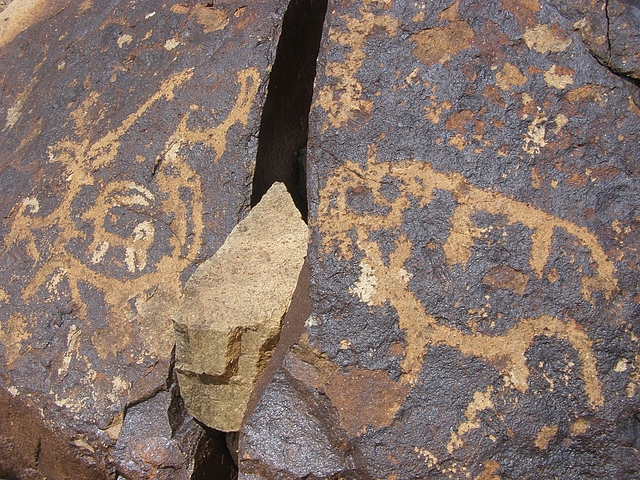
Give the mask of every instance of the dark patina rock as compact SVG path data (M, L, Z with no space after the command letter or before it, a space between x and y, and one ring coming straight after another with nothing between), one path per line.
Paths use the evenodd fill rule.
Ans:
M640 50L638 46L640 39L640 4L632 0L611 0L607 1L591 0L586 1L572 0L550 0L550 4L558 9L565 18L572 23L571 28L578 32L585 45L600 63L610 68L613 72L639 80L640 76Z
M240 436L240 478L530 479L545 478L636 478L640 473L639 257L640 163L637 158L640 120L632 63L638 54L637 36L636 7L629 2L593 2L593 8L569 1L435 1L427 2L330 2L318 67L308 149L311 293L313 312L300 339L290 352ZM314 441L300 440L286 421L269 422L269 440L260 437L265 415L277 415L294 410L297 433Z
M39 442L28 429L9 428L5 415L0 418L0 432L12 432L2 439L0 473L25 478L67 478L65 458L75 457L92 476L113 478L117 471L127 478L154 478L172 472L167 478L189 478L194 469L191 449L206 452L205 431L185 414L169 417L173 331L170 316L185 282L198 264L213 254L248 209L261 112L287 2L116 1L107 3L72 0L60 2L15 2L1 13L0 60L2 71L0 106L0 236L3 242L0 257L0 384L4 398L16 400L12 421L41 425L58 439ZM35 446L14 462L3 452L18 451L23 440L29 445L55 444L59 455L44 457ZM89 474L68 474L74 478L89 478Z

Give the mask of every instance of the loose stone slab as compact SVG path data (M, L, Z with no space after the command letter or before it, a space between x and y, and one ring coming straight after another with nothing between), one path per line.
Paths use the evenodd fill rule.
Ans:
M316 91L310 119L309 162L309 219L312 230L309 258L313 312L303 336L286 357L282 371L265 391L264 401L240 434L240 478L382 478L386 479L635 478L640 474L640 398L639 313L640 167L638 160L640 116L634 70L615 66L626 61L631 68L638 48L619 44L625 36L609 31L608 18L635 38L633 2L609 2L609 18L602 2L592 2L594 14L581 23L573 1L545 0L522 1L436 0L428 2L371 1L330 2L316 78ZM267 440L261 414L305 408L296 432L317 432L314 445L292 439L288 422L271 422ZM320 451L324 452L326 462L307 461ZM600 63L611 49L611 65Z
M210 427L225 432L238 431L255 383L266 365L279 339L282 320L290 304L307 251L308 229L284 184L275 183L244 220L237 225L214 256L200 266L186 284L182 304L174 316L176 336L176 369L181 392L190 414Z
M0 388L32 415L60 437L59 448L105 478L113 478L126 461L127 478L137 469L129 459L144 461L147 444L135 443L125 459L114 448L121 431L136 430L127 417L127 408L168 389L174 340L170 314L177 307L184 285L199 263L210 257L249 210L261 115L287 1L241 2L148 1L118 0L107 3L88 0L41 1L17 0L0 14L0 207ZM55 479L60 471L31 455L21 466L0 464L0 473L28 479L27 469ZM166 434L165 416L157 419L160 439ZM151 469L140 465L139 479ZM139 409L152 415L156 408ZM141 413L130 418L140 422Z

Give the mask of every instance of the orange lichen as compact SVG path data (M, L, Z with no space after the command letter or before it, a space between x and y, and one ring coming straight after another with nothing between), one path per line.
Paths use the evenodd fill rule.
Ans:
M569 85L573 84L573 75L576 73L573 70L565 67L561 67L557 65L552 65L543 75L546 85L559 89L564 89Z
M414 55L424 64L428 66L438 63L443 64L448 61L456 54L460 52L471 48L475 37L475 33L471 27L466 21L461 20L451 21L447 26L445 26L428 29L411 36L411 40L416 44L414 51Z
M541 53L565 51L572 42L571 38L567 34L558 24L551 25L538 25L532 28L527 28L523 36L527 47Z
M550 442L556 435L558 431L558 425L554 425L552 426L543 426L537 435L534 443L537 448L541 450L546 450Z
M516 66L508 62L505 63L500 71L496 73L496 85L503 90L510 90L514 86L521 86L526 83L527 79Z
M198 23L204 26L204 33L211 33L225 28L229 21L228 15L224 10L211 8L203 4L196 4L193 10Z

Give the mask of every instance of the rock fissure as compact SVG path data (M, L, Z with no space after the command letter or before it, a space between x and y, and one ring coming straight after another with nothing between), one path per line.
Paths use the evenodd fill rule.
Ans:
M267 96L262 114L251 204L255 206L275 181L284 182L294 201L306 222L308 208L306 188L306 148L308 133L308 120L313 91L313 86L316 70L316 64L327 6L327 0L291 0L282 22L282 31L272 71L270 77Z
M308 210L306 192L306 147L308 132L308 117L310 109L318 54L327 4L327 0L293 0L289 4L283 18L280 36L267 90L267 95L261 118L251 200L252 207L256 207L275 182L283 182L305 223ZM259 323L231 329L226 348L226 365L212 375L204 368L196 368L197 372L191 371L183 364L177 368L178 376L186 387L187 404L191 406L193 415L215 431L227 432L227 447L235 459L238 453L229 445L234 431L238 431L244 413L242 403L252 400L254 405L245 408L253 409L262 388L253 384L268 365L280 338L280 331L265 335L264 326ZM236 424L232 426L228 421L214 420L203 411L207 407L193 405L195 398L191 389L194 385L219 392L223 389L235 392L226 401L215 396L217 410L233 410ZM179 322L175 326L178 338L193 340L194 331ZM255 371L247 376L247 357L252 357L251 363ZM250 351L257 338L263 338L263 343L254 345L258 352ZM283 312L278 327L287 328ZM237 399L239 389L245 392L246 399ZM161 160L154 163L153 176L160 167ZM245 318L249 323L255 319ZM218 419L220 414L214 414Z
M610 68L612 53L613 49L612 44L610 32L611 26L611 21L609 13L609 0L605 0L603 9L605 14L606 22L606 34L608 49L607 60L607 64L608 68Z

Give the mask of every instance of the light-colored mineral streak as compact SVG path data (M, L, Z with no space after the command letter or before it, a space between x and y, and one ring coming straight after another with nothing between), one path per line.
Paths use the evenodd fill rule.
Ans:
M215 255L199 266L186 285L182 303L173 317L176 336L176 369L181 392L190 413L197 419L212 428L226 432L239 430L253 388L259 375L268 361L279 338L283 318L289 306L307 250L308 230L284 185L276 182L242 222L236 226Z
M0 2L0 48L11 42L14 38L25 30L46 19L52 17L69 6L71 0L58 0L54 1L42 0L7 0L3 6Z

